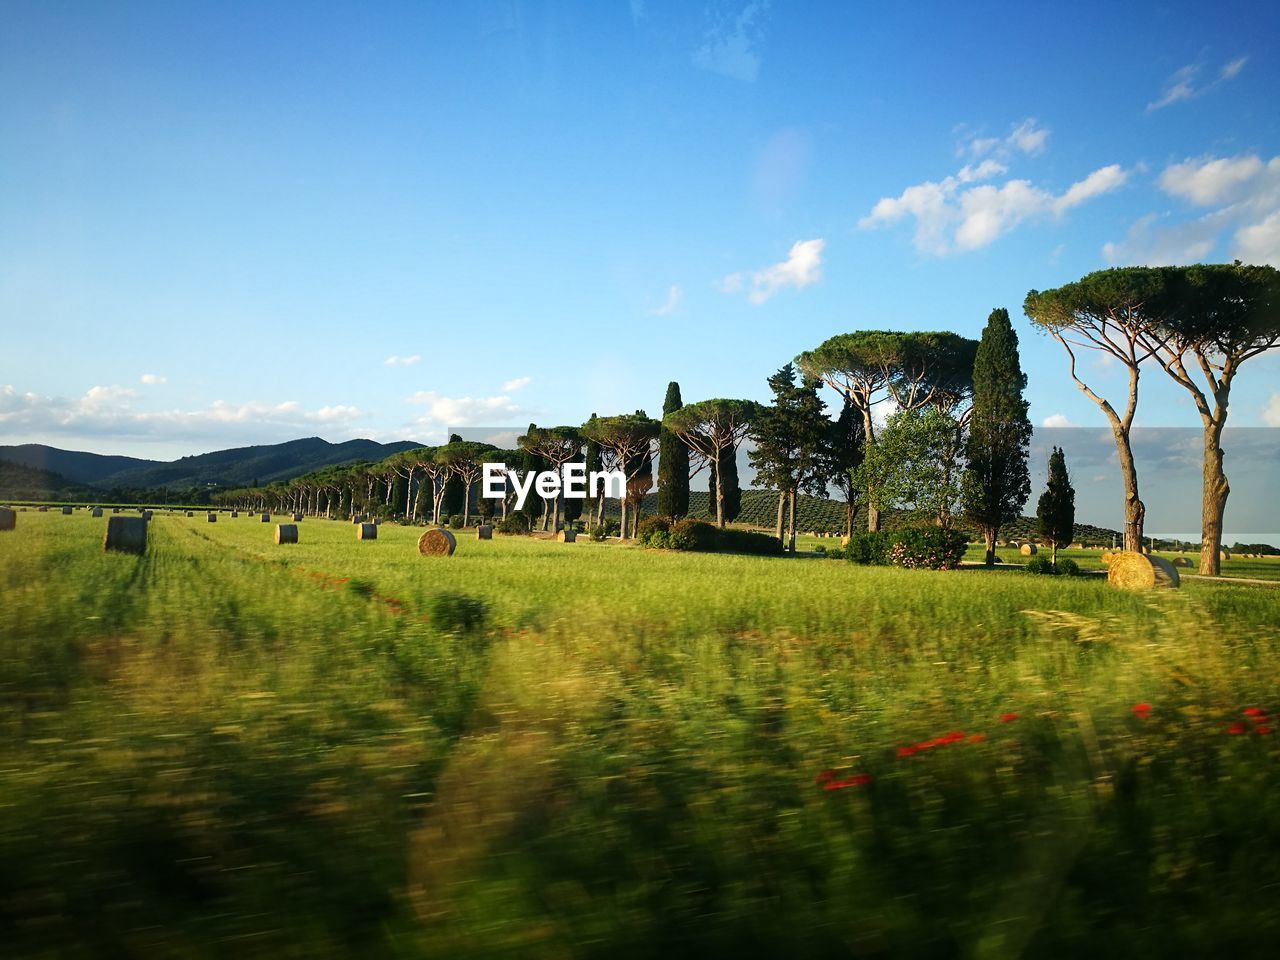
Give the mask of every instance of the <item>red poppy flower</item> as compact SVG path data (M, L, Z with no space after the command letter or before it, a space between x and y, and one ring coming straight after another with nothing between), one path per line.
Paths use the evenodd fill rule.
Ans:
M1267 715L1265 711L1257 707L1252 706L1246 708L1242 711L1244 715L1248 717L1261 719L1266 718Z
M1131 709L1134 714L1140 716L1146 716L1150 714L1152 708L1150 704L1145 702L1133 704Z
M968 738L970 743L978 743L983 742L988 738L983 734L974 734Z
M1226 732L1230 735L1238 735L1246 733L1246 727L1244 723L1240 722L1234 722L1228 726Z
M858 786L863 786L871 782L871 776L868 774L859 774L848 778L840 780L832 780L824 785L824 790L831 791Z
M917 746L904 746L897 749L897 756L902 757L906 757L914 755L917 751Z
M952 731L947 733L944 737L938 739L940 743L954 743L964 740L965 736L962 731Z
M1019 719L1019 714L1014 712L1001 714L1000 722L1005 723L1011 722Z
M1255 732L1260 735L1271 734L1273 731L1270 726L1263 725L1259 725L1254 728Z

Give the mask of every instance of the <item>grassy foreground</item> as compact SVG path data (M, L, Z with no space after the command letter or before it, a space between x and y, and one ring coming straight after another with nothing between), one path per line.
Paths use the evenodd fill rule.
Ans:
M298 546L277 547L257 519L156 514L145 558L102 553L102 519L26 512L0 543L0 939L6 956L639 956L668 955L883 956L1270 956L1280 932L1280 749L1270 721L1280 677L1280 590L1188 581L1180 591L1148 595L1114 593L1104 582L973 571L935 573L854 567L844 562L688 555L608 545L462 536L450 560L416 556L417 528L383 527L376 542L357 542L349 524L304 520Z

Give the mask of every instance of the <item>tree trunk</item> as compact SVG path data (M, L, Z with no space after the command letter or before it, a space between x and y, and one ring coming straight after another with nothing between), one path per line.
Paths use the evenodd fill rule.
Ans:
M1230 489L1223 467L1223 456L1221 448L1221 432L1225 415L1216 420L1205 418L1203 473L1201 553L1199 571L1202 576L1220 576L1220 554L1222 546L1223 520Z
M871 491L867 489L867 528L869 532L878 532L881 527L881 518L879 509L872 502L870 495ZM870 446L874 443L874 427L869 406L862 409L865 441L865 448L869 450Z
M470 504L471 482L465 478L463 482L464 488L464 501L463 524L464 527L469 524L469 510Z
M783 545L785 550L784 527L784 507L786 498L786 494L785 490L780 489L779 494L777 507L776 530L776 536Z
M1145 507L1138 494L1138 479L1128 431L1113 427L1125 493L1124 551L1142 553L1143 529Z
M624 541L627 537L628 518L627 509L627 501L625 496L620 499L620 538Z
M995 549L998 532L998 528L992 527L988 527L983 530L985 545L985 561L986 566L991 567L995 565Z
M415 471L411 468L409 471L407 479L407 487L405 509L405 516L406 520L411 519L413 500L413 484Z
M789 492L789 541L788 550L791 554L795 555L796 545L797 521L796 510L797 491L793 486Z
M1057 568L1057 557L1059 544L1054 540L1051 544L1051 565L1056 573Z
M846 501L846 518L845 537L851 539L853 528L855 509L851 498Z

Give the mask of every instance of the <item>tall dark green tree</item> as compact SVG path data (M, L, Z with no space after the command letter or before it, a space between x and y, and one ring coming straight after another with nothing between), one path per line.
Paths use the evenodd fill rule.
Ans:
M1051 545L1053 566L1056 571L1057 552L1060 546L1071 542L1074 532L1075 506L1074 489L1070 482L1063 450L1055 445L1049 459L1048 466L1047 488L1038 501L1037 515L1040 537Z
M1000 528L1020 516L1031 491L1027 458L1032 429L1028 416L1028 404L1022 395L1028 381L1020 366L1017 335L1012 327L1007 310L998 308L991 312L976 352L973 369L973 399L966 450L967 467L962 479L962 500L965 513L982 533L985 541L987 566L995 563L995 546Z
M788 363L767 380L775 402L762 408L751 427L751 435L756 447L749 453L749 461L756 472L756 482L777 490L779 494L776 536L794 552L796 528L796 498L801 487L809 488L817 470L819 456L830 425L825 416L825 405L818 395L819 380L807 378L798 384L794 364ZM789 537L784 534L784 507L790 506Z
M723 522L728 523L734 521L741 513L741 489L736 450L731 448L723 448L717 460L716 478L723 496Z
M658 495L658 515L675 519L684 517L688 513L689 493L689 450L683 441L664 423L659 435ZM683 404L678 383L673 381L668 384L663 407L663 417L682 408Z
M543 517L545 530L545 521L550 516L546 509L546 503L531 490L526 498L523 506L520 511L529 518L531 527L541 511ZM520 451L521 455L519 469L522 477L529 473L537 473L546 469L546 463L542 458L527 448L521 447ZM531 422L525 434L534 433L537 429L536 424Z
M451 474L445 482L442 501L442 522L446 522L453 515L462 513L466 494L464 481L457 474ZM450 444L462 442L461 435L451 434L448 439Z
M585 446L584 457L585 469L589 478L591 474L602 470L602 451L601 444L591 436L587 436ZM603 514L605 497L603 489L599 489L594 492L593 499L593 508L588 517L588 526L593 529L603 520ZM597 415L593 411L590 420L597 420Z
M859 488L852 477L862 464L866 446L866 441L863 420L858 408L846 397L839 417L829 424L825 440L820 448L816 465L817 477L823 484L836 488L845 499L846 508L845 536L852 536L855 512Z

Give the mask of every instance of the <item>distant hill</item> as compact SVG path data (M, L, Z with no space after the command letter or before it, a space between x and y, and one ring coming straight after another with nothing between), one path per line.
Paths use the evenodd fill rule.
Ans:
M187 457L168 462L64 450L39 444L0 446L0 461L58 475L65 481L106 489L118 488L201 487L212 484L225 487L244 486L290 479L322 467L366 459L374 462L395 453L422 445L411 441L401 441L385 444L359 439L334 444L316 436L277 444L236 448Z
M0 460L0 499L7 501L36 500L74 500L91 499L94 493L87 485L75 483L53 472Z

